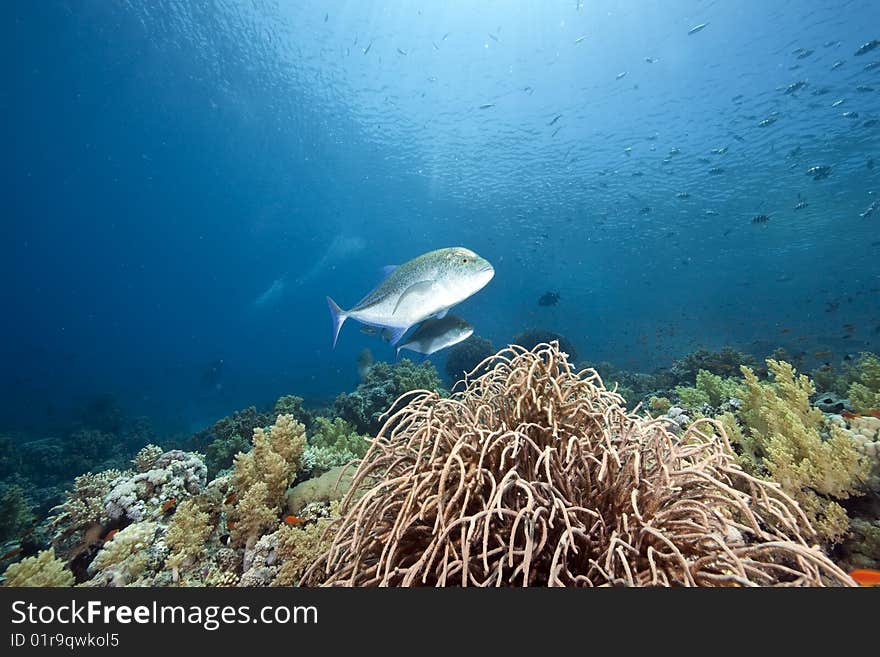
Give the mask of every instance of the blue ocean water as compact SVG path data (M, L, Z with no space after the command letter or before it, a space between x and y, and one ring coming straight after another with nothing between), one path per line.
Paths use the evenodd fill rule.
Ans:
M357 384L356 357L367 346L378 360L394 361L394 349L346 324L334 351L325 295L349 308L377 282L380 268L443 246L465 245L494 263L494 281L456 310L499 347L525 328L542 327L566 335L582 358L647 372L695 349L730 345L761 357L780 345L794 352L843 354L880 348L880 208L871 213L880 193L880 48L856 56L859 46L879 37L880 5L871 0L504 2L84 2L3 2L3 211L0 353L0 431L41 430L95 395L112 394L130 413L148 416L158 431L194 431L241 407L294 393L318 404ZM560 303L543 307L537 300L547 291L559 292ZM445 352L430 357L441 367Z

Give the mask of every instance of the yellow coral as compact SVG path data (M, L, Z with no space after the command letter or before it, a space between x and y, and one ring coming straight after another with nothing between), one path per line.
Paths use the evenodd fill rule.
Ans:
M5 580L4 585L10 587L57 587L72 586L75 580L73 574L66 567L65 563L55 557L54 548L39 552L37 556L26 558L9 566L5 572Z
M880 409L880 359L874 354L866 352L861 354L854 368L856 379L849 387L847 395L854 409L858 412Z
M179 571L193 565L203 553L205 544L213 529L209 514L200 510L197 503L192 499L188 499L180 504L169 524L166 536L166 544L171 551L166 561L166 566L174 572L176 577Z
M261 535L277 526L279 519L280 506L277 500L270 499L267 484L263 482L258 482L248 489L235 509L235 518L231 536L234 544L250 549L254 546Z
M663 415L668 412L672 405L671 401L667 397L659 396L653 396L649 399L648 406L649 410L656 415Z
M848 528L846 512L834 500L844 499L857 492L868 474L870 466L860 455L853 440L838 427L832 426L826 440L819 431L825 427L823 413L809 404L809 396L815 391L812 382L804 375L797 375L789 363L767 359L768 366L775 382L762 384L750 368L742 367L745 385L739 418L747 430L741 431L731 415L722 416L721 420L733 441L739 444L743 452L741 461L747 468L777 482L800 503L820 536L831 543L839 541Z
M296 421L292 414L281 414L269 431L259 428L254 430L253 442L254 446L250 452L237 454L234 461L233 486L239 494L239 501L231 516L233 522L232 539L237 544L252 548L262 533L272 528L277 521L287 488L296 475L306 442L304 425Z
M298 527L284 526L278 530L278 539L276 552L280 565L272 585L277 586L292 586L299 582L307 569L318 557L329 549L333 536L326 531L329 524L339 516L339 501L331 503L330 518L321 518L315 523L302 528Z

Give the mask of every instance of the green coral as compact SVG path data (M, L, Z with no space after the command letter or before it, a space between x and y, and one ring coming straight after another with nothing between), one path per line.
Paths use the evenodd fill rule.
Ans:
M846 393L855 412L863 412L880 409L880 359L874 354L865 352L861 354L852 369L853 379Z
M247 437L237 434L233 434L223 438L216 439L205 447L205 462L208 469L208 477L214 477L222 470L226 469L231 465L236 454L240 452L245 452L251 448L251 442Z
M743 393L742 382L732 378L725 378L702 369L697 373L694 387L684 386L677 386L676 390L681 406L692 410L701 409L705 404L717 408L732 398L739 398Z
M648 409L655 415L663 415L668 412L672 405L671 401L666 396L651 396L648 402Z
M823 412L810 406L809 397L815 391L812 382L804 375L797 375L790 364L768 359L767 366L773 378L773 382L760 382L751 368L742 366L745 384L742 390L742 404L736 417L726 413L721 419L730 437L741 449L741 464L753 473L778 482L786 492L798 501L810 519L819 536L828 543L838 542L848 530L847 512L836 502L859 492L861 483L867 477L870 466L860 455L850 437L837 426L826 427Z
M307 431L311 431L314 419L311 412L304 407L304 398L294 395L286 395L279 398L276 402L273 411L273 417L288 414L293 415L296 420L300 422L305 426Z
M391 365L384 362L377 362L369 370L354 392L340 394L334 402L335 414L352 424L357 432L363 434L375 435L382 426L382 416L400 396L407 392L419 389L441 391L441 381L436 370L430 360L418 365L407 359L403 359L398 363Z
M710 405L710 400L708 394L704 391L696 387L677 386L675 390L679 400L679 405L688 409L700 409L705 405Z
M250 439L255 428L267 426L272 423L274 417L267 413L259 413L254 405L250 407L236 411L231 415L218 420L214 425L195 434L192 439L195 446L205 452L209 478L213 478L220 471L230 466L235 455L241 451L247 451L250 447Z
M5 580L4 585L11 587L65 587L72 586L75 580L72 572L66 568L65 562L56 558L53 548L39 552L36 556L26 558L9 566L4 574Z
M33 506L27 497L23 488L17 484L5 485L0 482L0 542L15 538L20 538L21 534L33 524L36 518L33 512Z
M700 370L704 370L717 375L727 377L736 375L741 366L756 367L756 362L752 356L736 350L730 347L725 347L716 353L705 349L699 349L674 362L671 368L671 372L679 384L693 385Z
M303 461L309 464L311 477L318 476L334 467L347 464L353 460L362 458L369 447L369 438L356 432L353 425L340 418L331 419L320 417L314 420L314 431L309 442L309 446L305 452Z

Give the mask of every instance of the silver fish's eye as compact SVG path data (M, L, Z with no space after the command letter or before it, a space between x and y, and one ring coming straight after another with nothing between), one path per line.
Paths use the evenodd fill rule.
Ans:
M462 258L462 263L465 264L468 262L468 258L467 257L463 257L465 258Z

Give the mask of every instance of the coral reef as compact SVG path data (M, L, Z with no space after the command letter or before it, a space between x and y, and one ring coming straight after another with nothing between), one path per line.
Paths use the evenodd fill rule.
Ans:
M10 539L19 537L32 526L36 519L32 502L28 498L23 488L17 484L7 485L0 482L0 543Z
M339 466L329 470L318 477L313 478L300 483L288 490L285 497L285 504L287 512L297 515L301 513L304 508L313 503L329 503L343 498L348 492L350 488L354 471L352 467Z
M230 514L233 525L231 536L234 544L245 548L245 565L249 565L252 556L251 551L260 537L277 525L286 490L298 471L306 442L304 426L289 415L278 415L275 423L268 431L261 428L253 429L253 447L250 452L236 454L232 479L239 500Z
M146 521L134 523L117 532L110 540L106 541L88 567L88 572L95 577L89 581L89 586L124 586L133 584L150 570L154 570L164 559L166 548L161 541L155 539L160 526L154 522Z
M735 376L743 365L754 369L758 366L755 358L750 355L738 351L730 347L725 347L716 353L705 349L700 349L674 361L671 367L671 372L679 385L695 385L698 372L704 370L712 374L724 377Z
M251 437L255 428L267 426L272 423L274 417L267 413L259 413L254 405L247 408L236 411L231 415L218 420L214 425L195 434L192 438L193 448L203 450L206 456L205 461L208 471L208 475L213 478L218 472L231 466L234 456L241 451L247 451L251 445Z
M862 352L855 358L847 356L842 363L836 366L829 362L811 371L810 375L821 394L830 394L851 405L852 410L863 412L880 408L880 357L870 352Z
M668 421L670 430L677 435L679 435L689 427L693 420L688 414L686 410L677 406L672 406L662 418Z
M695 376L695 386L677 386L675 390L680 405L692 411L711 412L711 409L719 409L732 400L738 400L743 393L743 381L730 378L724 378L705 370L699 370Z
M647 408L653 415L663 415L670 411L672 403L666 396L651 396L648 401Z
M356 432L351 424L340 418L331 419L319 417L314 420L314 430L302 458L304 462L300 470L310 477L317 477L331 469L361 458L366 452L369 445L369 438Z
M464 374L473 372L473 376L478 376L484 372L486 368L476 369L484 360L494 355L495 349L490 341L480 336L474 335L448 350L444 368L450 382L454 383L464 378Z
M276 553L279 565L275 577L271 583L276 586L291 586L296 584L302 577L309 566L317 560L319 556L327 551L330 546L330 535L326 530L331 518L338 517L338 503L331 506L327 518L318 520L314 523L301 528L285 526L278 530Z
M231 467L234 456L239 452L246 451L251 447L251 439L254 429L272 425L278 415L292 415L310 431L314 420L312 413L305 408L303 398L292 395L279 397L271 411L259 411L253 406L233 412L233 414L217 421L212 426L194 434L191 439L192 448L205 452L209 478L213 478L221 471Z
M531 349L540 344L553 342L557 342L561 351L567 354L568 359L572 362L578 361L578 351L572 342L567 338L560 334L550 330L542 328L530 328L515 335L512 340L512 344L521 346L527 349Z
M174 514L168 526L165 538L165 542L169 550L169 555L166 561L166 567L171 569L176 582L179 578L179 572L195 566L205 550L205 544L215 527L211 520L210 514L201 510L195 500L191 498L180 504Z
M672 378L667 372L660 370L652 374L625 371L618 368L606 361L595 363L584 362L579 365L580 369L594 369L599 375L604 385L620 394L633 407L638 403L650 403L650 397L670 397L669 389L675 384Z
M869 473L870 465L860 454L853 440L837 426L827 424L823 413L810 405L809 398L814 392L813 383L804 375L797 375L790 364L768 359L767 366L773 378L772 382L761 382L750 368L743 366L742 370L745 380L741 406L737 412L724 414L721 420L731 438L741 449L740 462L747 471L779 483L785 491L799 502L824 542L835 543L845 535L848 527L847 514L839 502L859 492Z
M795 502L773 485L741 471L721 427L709 419L696 423L679 439L667 432L663 422L625 413L622 397L606 390L595 371L574 372L557 344L542 344L529 351L517 346L498 353L493 368L448 400L428 391L412 396L375 439L354 476L353 491L366 484L370 489L358 499L350 492L341 505L341 518L331 526L332 544L304 574L306 584L375 585L775 585L853 585L852 580L811 543L813 530Z
M854 365L852 371L852 380L847 391L847 395L854 411L861 413L873 410L880 410L880 358L870 353L862 353Z
M849 433L855 447L863 456L865 461L870 464L870 470L865 482L866 486L869 490L880 492L880 418L869 416L856 416L849 419L849 425L847 429L845 419L840 416L832 416L829 421Z
M57 587L72 586L74 582L74 576L65 566L65 562L55 557L54 549L50 548L41 552L36 556L26 558L9 566L4 573L4 585L12 587Z
M336 398L334 405L336 415L354 425L356 431L361 434L375 435L383 423L381 417L389 411L397 399L406 392L417 390L441 390L441 382L438 374L430 360L418 365L407 359L392 365L381 361L374 364L353 393L341 394Z
M207 470L201 456L197 453L172 450L162 454L152 464L149 470L131 475L124 474L116 479L111 490L104 498L104 511L111 520L138 521L160 515L166 511L169 503L173 506L188 497L199 493L206 484Z
M852 519L849 533L840 550L841 554L840 558L842 563L849 571L860 568L880 569L880 521L875 514L873 520L857 517Z
M146 444L135 456L131 461L136 472L141 473L147 472L153 468L157 460L161 457L165 450L160 446L152 444Z
M64 502L53 510L54 514L49 522L55 532L52 542L53 549L62 557L71 562L81 556L90 557L92 550L110 523L106 514L104 500L113 488L115 482L124 477L123 471L112 469L98 473L88 473L78 476L74 481L73 490L69 492Z

